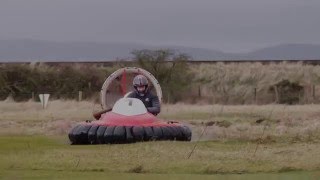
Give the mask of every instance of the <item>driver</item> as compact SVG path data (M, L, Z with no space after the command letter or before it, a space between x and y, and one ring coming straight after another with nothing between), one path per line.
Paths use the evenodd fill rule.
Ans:
M149 90L148 85L148 81L146 77L142 75L138 75L134 77L133 82L133 86L135 90L135 91L130 93L127 97L132 98L136 98L142 101L147 109L148 112L154 114L152 115L156 115L160 113L160 104L158 96L152 94Z

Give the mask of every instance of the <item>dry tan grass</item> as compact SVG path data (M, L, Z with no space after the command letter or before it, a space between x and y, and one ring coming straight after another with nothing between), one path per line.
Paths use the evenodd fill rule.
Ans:
M201 140L244 140L257 141L263 139L271 142L276 140L295 141L316 141L320 139L320 105L296 105L292 106L280 105L197 105L178 104L172 105L166 104L162 106L162 111L159 117L165 120L177 120L187 124L192 127L193 133L193 140L198 140L202 132ZM65 101L58 100L54 101L50 101L48 108L44 110L41 107L40 103L34 102L14 103L0 102L0 134L66 134L77 122L81 122L87 120L93 120L92 113L94 111L100 110L100 105L89 102ZM204 133L203 132L206 125L208 125Z
M175 118L193 124L194 139L196 139L202 132L208 122L216 122L212 126L208 126L201 140L228 140L232 139L243 140L257 140L261 138L268 138L271 140L280 139L294 141L312 141L320 139L320 105L295 105L291 106L283 105L229 105L225 106L221 105L190 105L178 104L174 105L168 105L164 106L162 116L166 119ZM228 127L224 126L224 122L228 122Z
M15 134L25 133L30 134L40 134L65 133L77 122L83 121L87 119L91 119L93 110L99 109L99 105L84 101L83 102L71 101L66 101L56 100L54 101L50 101L47 109L42 109L41 103L35 102L24 102L20 103L8 102L0 102L0 112L1 116L0 121L2 134L10 133Z

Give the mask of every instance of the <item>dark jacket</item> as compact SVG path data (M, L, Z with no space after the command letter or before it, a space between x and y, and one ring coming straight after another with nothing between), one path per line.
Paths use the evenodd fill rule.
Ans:
M126 97L132 98L136 98L142 101L146 108L147 108L148 112L153 114L156 115L160 113L160 104L158 96L153 95L149 90L144 96L141 96L135 91L131 93Z

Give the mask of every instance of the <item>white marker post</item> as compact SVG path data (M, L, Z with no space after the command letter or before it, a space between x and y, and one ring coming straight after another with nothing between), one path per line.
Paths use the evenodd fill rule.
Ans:
M42 106L44 110L47 106L50 95L51 94L39 94L40 101L42 105Z

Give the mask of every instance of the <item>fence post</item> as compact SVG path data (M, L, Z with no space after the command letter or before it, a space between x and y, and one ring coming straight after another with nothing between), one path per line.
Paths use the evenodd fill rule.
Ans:
M274 86L275 93L276 97L276 103L279 103L279 94L277 86Z
M82 95L83 95L82 91L79 91L79 93L78 100L81 101L82 101Z
M315 102L315 85L313 83L312 88L312 92L313 102Z
M36 93L32 92L32 101L35 101L35 94Z
M255 86L254 91L254 103L257 104L257 88Z

